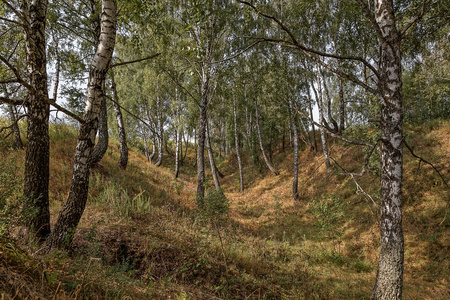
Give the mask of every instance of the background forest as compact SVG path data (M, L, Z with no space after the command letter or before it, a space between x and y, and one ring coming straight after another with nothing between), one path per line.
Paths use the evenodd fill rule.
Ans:
M41 0L1 0L0 19L0 293L2 298L123 299L449 299L449 205L450 117L449 2L444 0L398 1L387 0L303 1L245 1Z

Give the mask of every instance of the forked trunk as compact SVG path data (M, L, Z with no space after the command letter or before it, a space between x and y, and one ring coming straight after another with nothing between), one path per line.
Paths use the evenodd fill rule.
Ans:
M215 163L212 149L210 140L210 136L209 127L207 123L207 131L206 142L205 140L208 153L210 163L211 171L212 175L216 190L219 190L220 188L220 183L218 179L217 169Z
M109 139L108 128L108 122L107 109L106 98L104 95L104 80L102 86L102 93L101 98L100 111L98 121L98 139L96 144L93 150L91 155L90 162L91 166L94 166L100 162L107 150L108 146Z
M259 143L260 149L261 151L265 162L270 171L275 175L279 175L279 174L271 164L266 155L263 145L262 137L260 129L259 120L259 112L258 108L257 101L255 101L255 110L256 126Z
M73 176L68 198L60 212L54 229L46 242L46 250L54 247L67 246L71 243L74 233L85 208L88 193L90 169L89 160L91 154L94 146L100 110L102 93L102 87L111 59L115 44L116 30L116 5L114 0L102 0L102 9L101 32L98 46L90 69L85 108L83 117L84 121L80 127L74 161Z

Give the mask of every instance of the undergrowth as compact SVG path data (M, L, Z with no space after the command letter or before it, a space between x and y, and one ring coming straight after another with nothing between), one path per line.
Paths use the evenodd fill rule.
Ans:
M30 256L40 247L19 225L21 191L24 153L12 150L10 141L3 141L0 147L0 210L0 278L0 296L6 298L83 299L367 299L375 277L379 242L377 208L362 192L358 193L354 182L338 172L324 172L320 157L307 149L301 151L300 201L293 202L290 194L292 153L289 147L281 154L274 152L274 161L280 171L280 176L271 176L263 166L252 167L249 162L261 159L255 154L243 153L245 192L239 193L236 179L239 175L235 158L228 156L218 166L226 176L221 180L222 190L208 189L203 211L195 209L195 174L192 170L193 153L188 153L187 163L182 166L179 180L174 180L171 160L166 156L162 168L150 165L138 151L130 148L130 166L124 171L117 168L118 150L117 143L113 141L102 161L92 170L87 207L69 250L55 250L43 257ZM449 241L448 190L432 169L405 153L404 189L405 275L404 295L406 299L449 299ZM50 131L52 144L51 212L54 221L67 194L76 135L75 129L53 124ZM428 156L448 178L449 123L416 126L407 137L418 152L426 147ZM353 166L365 156L362 150L342 145L334 140L330 152L342 165ZM376 195L379 189L377 175L367 174L356 180L368 195ZM358 137L357 131L347 133Z

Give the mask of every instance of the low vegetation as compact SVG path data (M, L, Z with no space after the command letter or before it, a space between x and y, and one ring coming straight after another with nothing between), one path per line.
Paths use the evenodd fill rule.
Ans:
M294 202L291 195L292 148L276 149L273 161L280 175L275 177L267 170L244 163L245 192L239 193L239 176L235 155L217 158L218 167L226 176L221 180L222 190L207 193L205 210L196 210L194 159L192 148L181 168L180 177L174 181L172 161L165 158L162 168L151 165L137 148L131 148L129 165L126 171L118 169L119 150L117 141L111 141L104 159L93 169L87 207L75 234L73 242L64 250L54 250L45 256L33 255L40 247L21 225L31 212L21 213L21 193L24 150L13 150L12 139L0 140L0 299L266 299L365 299L369 297L375 276L379 244L378 219L379 177L376 173L377 159L371 162L375 170L360 177L349 177L342 169L358 172L364 155L360 148L333 141L329 144L333 165L332 172L326 172L322 156L304 148L300 153L300 201ZM449 190L433 168L414 157L405 148L403 225L405 237L405 251L404 299L450 299L450 241ZM60 209L69 189L77 131L65 125L51 125L51 162L50 193L52 221ZM448 183L450 154L450 123L434 121L418 126L407 126L407 140L415 153L433 163ZM243 153L244 162L253 159L250 155ZM213 187L211 176L207 174L207 184Z

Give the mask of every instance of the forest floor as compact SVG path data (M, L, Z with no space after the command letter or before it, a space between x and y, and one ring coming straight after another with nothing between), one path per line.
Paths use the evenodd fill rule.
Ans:
M307 149L300 151L299 201L293 201L291 193L293 150L289 147L276 149L272 160L280 175L275 177L267 170L262 160L254 162L249 154L244 154L244 193L239 193L239 177L235 155L217 159L218 168L225 176L220 183L229 202L229 213L220 213L226 199L212 196L208 199L215 204L207 214L196 210L196 170L193 166L193 151L191 147L178 179L173 179L173 159L165 155L162 167L151 165L137 148L130 148L129 165L125 171L118 169L118 143L111 140L105 158L93 169L87 207L75 234L73 243L64 250L55 250L44 256L31 256L40 246L20 226L19 204L25 152L12 150L12 141L3 139L0 143L0 192L11 194L9 206L3 206L0 215L0 299L343 299L368 299L375 279L379 244L379 210L375 203L379 203L379 175L375 172L352 178L342 171L359 172L364 158L364 149L330 140L330 149L333 165L331 173L325 170L322 156ZM450 299L450 239L449 190L432 167L414 157L405 148L403 218L405 242L404 299ZM51 165L50 194L52 223L55 219L69 191L76 138L75 130L64 125L51 125ZM435 121L419 126L406 126L406 139L416 154L433 163L448 183L450 175L450 122ZM369 164L375 168L379 162L374 157ZM213 186L211 175L207 173L207 185Z

